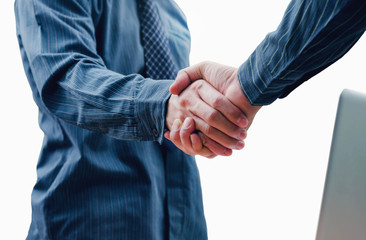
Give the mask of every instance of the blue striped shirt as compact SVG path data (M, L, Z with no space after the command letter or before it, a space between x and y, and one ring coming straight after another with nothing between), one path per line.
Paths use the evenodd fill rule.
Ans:
M143 78L144 56L141 41L137 1L125 0L15 0L15 8L18 39L25 70L36 103L39 109L39 124L45 135L37 167L37 181L32 194L32 220L27 239L207 239L198 169L194 159L163 140L165 121L165 106L170 95L168 89L173 81ZM185 18L181 11L173 1L155 1L163 25L167 34L173 61L178 70L189 65L190 37Z
M245 63L240 66L239 71L239 81L244 92L250 102L254 105L266 105L271 103L277 99L285 97L293 90L304 82L323 70L347 53L351 47L355 44L362 35L366 29L366 0L292 0L285 13L282 21L276 31L268 34L262 43L258 46Z
M193 158L184 154L163 140L163 135L166 102L169 97L168 88L172 80L153 80L141 76L144 67L143 50L140 39L140 29L136 2L125 0L16 0L15 7L18 38L25 70L39 111L39 124L45 136L37 168L38 179L32 194L32 221L27 239L207 239L198 171ZM292 0L278 29L268 35L239 70L239 81L250 102L258 105L269 104L278 98L285 96L302 83L328 66L345 54L365 31L365 2L361 0ZM188 66L190 39L184 17L174 1L156 1L161 19L166 29L173 60L178 69Z

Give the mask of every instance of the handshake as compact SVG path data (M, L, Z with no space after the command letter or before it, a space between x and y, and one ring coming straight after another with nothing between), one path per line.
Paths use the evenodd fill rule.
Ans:
M211 62L203 62L198 64L184 69L178 72L175 82L171 85L170 90L172 95L168 103L166 118L166 124L169 130L163 134L168 139L173 142L176 146L187 154L194 155L200 155L208 158L212 158L218 155L225 156L230 156L233 149L238 150L244 148L244 140L247 135L247 131L261 106L252 106L244 94L238 80L238 69Z

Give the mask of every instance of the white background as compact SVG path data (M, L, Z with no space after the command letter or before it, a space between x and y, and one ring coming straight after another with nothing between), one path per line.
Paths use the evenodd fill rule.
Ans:
M258 114L250 130L245 149L234 153L230 158L217 158L213 160L197 158L201 176L205 210L210 240L235 239L266 240L270 239L293 240L303 240L315 239L318 218L338 97L342 89L347 88L358 90L366 93L366 50L366 40L364 36L347 55L335 64L297 89L288 97L262 109ZM1 0L0 5L0 80L0 106L1 112L0 123L0 239L25 239L30 222L31 214L30 199L31 191L36 179L36 164L42 140L42 133L38 128L36 108L23 70L15 33L15 25L12 0ZM206 60L211 60L238 67L263 39L266 33L275 30L280 21L289 1L283 0L260 0L254 1L220 0L177 0L187 17L192 36L191 64Z

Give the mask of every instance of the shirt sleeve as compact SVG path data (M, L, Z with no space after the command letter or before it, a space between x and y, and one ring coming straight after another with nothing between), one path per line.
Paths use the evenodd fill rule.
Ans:
M26 70L28 79L35 84L42 106L50 113L58 118L80 127L110 135L115 138L125 140L148 141L162 141L165 124L165 115L166 103L170 96L168 89L173 81L167 80L156 80L145 78L138 74L124 75L108 70L97 51L95 24L96 13L92 11L92 1L77 0L73 1L62 1L34 0L28 1L16 2L15 7L18 37L24 63L29 66L30 71Z
M289 93L301 84L326 68L343 56L358 40L362 35L366 29L366 0L293 0L289 5L277 30L268 34L264 40L251 55L246 62L240 66L238 76L243 91L252 105L266 105L270 104L278 98L286 97Z

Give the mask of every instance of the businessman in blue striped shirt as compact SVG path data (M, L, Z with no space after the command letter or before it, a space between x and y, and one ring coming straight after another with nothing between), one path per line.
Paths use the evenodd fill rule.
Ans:
M213 157L219 154L227 156L235 149L242 149L247 128L261 106L286 95L301 83L331 64L347 52L365 30L365 4L362 0L337 1L292 0L279 29L267 37L239 70L207 62L187 69L190 39L184 15L173 1L164 0L112 1L92 0L15 0L18 39L25 71L39 111L39 124L45 136L37 166L37 181L32 194L32 220L27 239L207 239L207 234L198 171L193 157L184 153ZM178 74L177 81L170 89L174 96L168 92L176 71L186 68ZM171 131L164 135L170 137L177 147L162 138L166 128ZM181 129L190 132L196 129L197 133L179 135ZM229 74L220 78L214 77L225 72Z
M188 58L190 46L190 36L183 13L173 1L143 0L132 1L110 0L15 0L15 9L18 39L25 71L36 103L39 109L39 125L45 135L37 166L37 180L32 193L32 220L27 239L207 239L207 233L203 209L199 173L193 156L184 153L163 137L164 128L170 129L175 119L190 117L195 118L197 128L207 135L207 144L199 149L198 153L207 157L232 154L232 149L243 149L247 120L244 114L218 91L205 81L198 81L179 96L170 97L169 88L178 70L188 66ZM218 110L212 107L218 97L223 101L225 107ZM221 121L212 123L213 116Z

